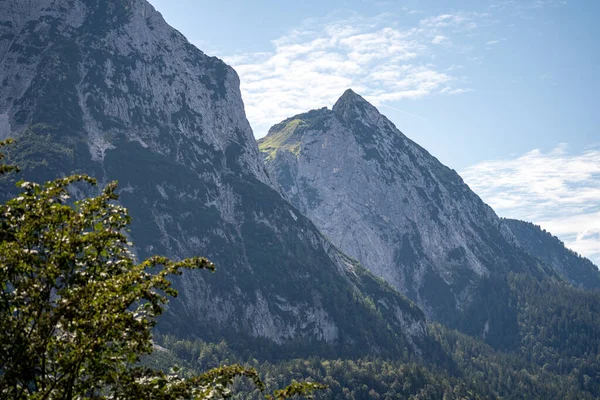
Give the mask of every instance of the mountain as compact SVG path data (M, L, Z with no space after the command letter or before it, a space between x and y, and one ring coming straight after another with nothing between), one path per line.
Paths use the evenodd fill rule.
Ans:
M597 266L588 259L581 256L566 247L562 241L550 233L543 230L538 226L528 222L512 219L503 219L504 223L508 226L517 239L522 248L554 268L559 273L575 286L587 289L600 289L600 272Z
M510 272L521 272L538 276L553 275L551 270L519 247L514 236L502 221L463 181L461 177L403 134L373 106L352 90L347 90L331 109L323 108L292 117L272 127L267 136L259 140L259 146L271 177L276 180L283 194L338 247L413 300L431 317L449 323L473 300L481 278L491 275L505 276Z
M505 224L453 173L402 134L357 94L348 92L332 110L315 110L279 124L258 148L245 116L236 72L224 63L197 50L144 0L1 0L0 5L0 138L15 137L18 143L8 149L10 160L23 168L18 177L0 176L0 200L15 193L15 179L40 180L85 171L103 182L119 179L121 200L134 218L130 233L139 259L155 253L176 258L205 254L218 265L215 275L190 270L174 282L180 293L160 321L154 338L157 350L145 361L167 370L181 360L185 375L235 361L258 368L269 387L308 377L329 384L323 398L582 398L599 398L600 294L563 283L524 249ZM335 228L323 233L314 224L347 227L348 253L367 254L363 238L373 244L374 260L391 252L398 264L383 265L382 271L396 272L410 294L439 319L456 319L465 335L436 324L426 325L423 311L333 245ZM331 214L309 219L302 213L328 206ZM77 184L72 190L78 199L98 192ZM326 203L332 200L344 213ZM259 398L256 390L248 398Z
M312 222L280 196L269 179L245 114L236 72L219 59L205 55L162 19L161 15L145 0L3 0L0 4L0 140L12 135L18 142L8 155L24 169L18 178L38 181L81 171L98 178L101 183L119 180L121 202L129 209L133 222L130 233L139 259L155 253L175 258L204 255L216 263L218 273L187 272L175 282L180 292L157 328L163 333L214 340L227 339L232 345L278 354L392 354L421 353L427 338L424 315L420 309L335 248L316 228ZM76 185L75 194L79 197L94 193ZM8 194L11 182L3 178L1 196Z

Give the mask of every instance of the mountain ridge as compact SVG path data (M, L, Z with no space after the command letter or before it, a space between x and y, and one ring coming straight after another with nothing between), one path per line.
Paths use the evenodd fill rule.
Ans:
M588 259L579 255L565 246L565 245L559 238L544 230L539 226L532 223L508 218L503 218L504 223L508 225L522 247L531 254L550 265L572 284L575 286L587 289L600 289L600 272L595 264Z

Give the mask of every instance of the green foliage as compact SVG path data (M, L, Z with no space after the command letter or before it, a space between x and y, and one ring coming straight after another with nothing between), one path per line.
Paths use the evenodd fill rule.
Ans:
M265 157L267 161L272 161L275 157L277 151L281 149L289 151L297 156L299 152L301 143L300 141L301 137L293 137L298 128L306 126L306 123L300 119L292 119L281 125L271 129L270 134L258 142L260 151L267 154Z
M223 342L217 344L183 340L170 336L157 336L157 341L167 349L163 352L180 358L178 363L191 370L200 370L218 366L218 360L225 360L229 362L242 362L255 368L259 373L268 390L281 386L283 382L302 377L307 377L326 384L327 388L321 392L320 398L333 399L362 399L385 398L420 399L440 399L443 395L454 394L458 396L449 398L484 398L469 387L468 380L464 380L425 366L422 359L419 363L379 358L341 359L316 358L283 360L276 363L238 355ZM247 383L237 381L232 388L232 399L260 399L260 393L250 391ZM156 353L149 357L156 358Z
M310 382L303 382L301 383L294 381L284 389L276 390L273 397L269 396L268 398L275 400L281 400L290 398L296 396L308 396L312 398L312 393L316 390L321 390L327 388L327 386L318 383Z
M531 398L540 399L591 399L596 397L579 385L573 376L561 376L545 369L539 365L528 363L526 358L523 354L499 351L477 339L446 328L438 324L434 324L430 328L442 346L451 356L456 363L461 382L469 382L475 390L486 398L527 399ZM523 349L526 354L531 349Z
M170 336L158 336L157 341L166 348L163 353L179 359L178 363L191 371L212 368L219 365L219 360L244 363L256 369L264 382L267 390L272 390L290 380L300 377L308 377L328 385L319 398L330 399L486 399L513 399L536 398L587 399L598 398L588 389L595 384L595 377L589 374L586 379L582 366L567 374L559 374L547 367L530 362L521 354L500 352L479 340L435 324L429 327L438 342L455 362L454 367L439 368L424 360L415 362L377 357L350 359L331 359L315 357L300 359L282 360L274 362L238 355L223 342L217 344L183 340ZM259 391L252 392L252 388L245 382L237 381L232 385L232 399L262 399ZM157 357L155 352L150 358ZM575 374L581 374L581 379Z
M0 206L0 394L2 398L25 399L42 399L51 398L72 399L86 397L113 399L185 399L222 398L228 396L230 386L237 377L248 377L260 390L264 387L255 370L236 365L219 367L192 377L182 377L174 371L168 374L137 365L141 355L151 354L153 347L151 331L169 296L177 296L167 276L181 274L182 269L201 269L214 270L214 265L205 258L196 257L175 262L159 255L137 264L125 233L130 220L126 209L116 204L116 183L109 183L97 197L71 202L68 189L74 183L96 185L95 180L85 175L74 175L42 184L21 181L17 184L22 193ZM297 394L305 394L318 387L311 383L295 383L274 395L278 399ZM1 166L0 173L17 170L13 166ZM9 142L0 142L1 148Z
M2 163L2 161L5 157L3 153L0 152L0 175L2 175L11 172L18 172L19 168L13 165L6 165ZM0 142L0 149L12 143L13 143L12 139L8 139L8 140Z
M486 371L497 370L487 379L497 383L495 376L510 377L512 382L531 380L557 391L562 390L572 393L579 391L595 397L600 396L600 322L600 293L576 288L564 282L554 279L539 279L526 274L512 274L506 277L490 276L483 282L471 308L467 312L461 328L474 337L481 337L490 347L471 337L460 336L437 325L434 330L436 338L457 363L473 373L480 369ZM487 321L488 328L485 334L469 328L483 325L481 321ZM496 384L506 386L511 383L507 382ZM508 389L497 388L500 393ZM555 398L568 398L556 394Z
M36 182L47 181L65 175L60 171L72 171L72 173L82 173L85 165L85 172L90 173L94 171L93 167L87 168L93 164L90 159L89 152L83 156L80 149L88 146L81 137L76 135L69 137L59 135L56 129L49 125L42 123L29 126L20 134L19 139L7 149L7 159L12 163L18 165L22 173L29 178L34 176ZM0 176L0 198L3 202L15 193L13 175Z
M600 397L600 324L600 292L578 289L563 282L548 280L539 280L523 275L515 275L510 280L511 290L519 309L520 343L520 352L527 362L554 374L567 376L576 381L581 389Z

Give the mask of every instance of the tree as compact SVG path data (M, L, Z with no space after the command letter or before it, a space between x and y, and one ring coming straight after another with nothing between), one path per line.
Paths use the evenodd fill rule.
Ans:
M185 269L203 269L214 271L214 266L208 259L197 257L176 262L164 257L156 256L137 264L125 233L130 220L126 209L117 204L116 183L109 183L97 197L71 201L68 188L74 184L96 185L95 180L85 175L74 175L41 185L22 181L17 184L22 193L0 206L0 397L18 399L72 399L85 397L103 399L197 399L226 397L234 377L243 376L250 378L261 390L264 386L255 370L236 365L217 368L192 378L182 378L174 371L168 374L135 365L141 356L152 352L152 329L169 296L177 296L167 276L180 274ZM314 383L295 383L275 393L275 398L282 399L297 395L305 395L322 386ZM0 154L0 174L16 171L17 167L4 165ZM11 141L0 142L1 149Z

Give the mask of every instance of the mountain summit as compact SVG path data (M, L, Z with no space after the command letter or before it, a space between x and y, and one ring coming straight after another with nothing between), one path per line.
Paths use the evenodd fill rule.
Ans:
M331 110L322 109L295 116L274 126L259 143L271 177L278 182L284 193L299 210L310 218L333 243L417 303L431 316L441 320L453 319L469 304L482 278L491 275L505 275L512 271L553 275L552 271L520 248L511 232L488 206L467 186L456 172L448 168L403 134L373 106L351 90L347 90Z
M332 110L339 118L349 123L353 121L368 126L377 124L377 123L381 116L377 109L361 96L355 93L352 89L348 89L338 100L333 107Z

